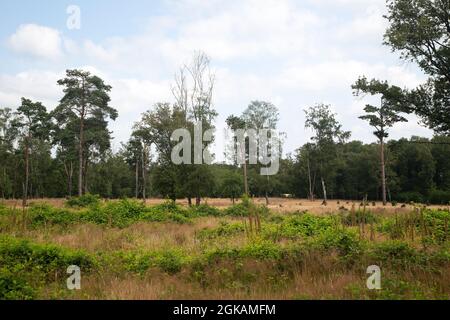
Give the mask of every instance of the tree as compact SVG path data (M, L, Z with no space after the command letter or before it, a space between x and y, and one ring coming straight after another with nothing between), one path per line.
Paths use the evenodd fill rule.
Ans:
M176 143L171 140L172 133L177 129L182 128L191 122L186 123L186 118L183 109L176 105L174 106L168 103L156 103L152 109L143 114L140 121L135 124L134 128L135 136L145 142L142 146L142 151L145 151L143 145L153 143L158 154L157 162L160 167L155 174L155 185L160 186L164 196L168 196L174 200L181 194L185 192L181 186L183 177L186 177L178 166L172 163L171 155Z
M435 162L432 155L431 146L428 139L421 138L412 136L409 141L403 138L390 144L390 148L395 156L395 160L393 165L399 179L400 189L404 192L414 192L419 193L425 196L434 188L435 166Z
M139 184L140 170L142 162L143 148L141 139L135 134L132 134L131 137L127 143L122 145L124 157L129 166L134 167L135 177L135 197L138 198L139 196Z
M233 204L235 204L235 199L242 195L242 180L241 176L237 173L232 171L230 171L226 176L223 181L221 187L221 189L222 195L231 199Z
M25 166L25 171L23 187L23 206L26 206L29 193L30 167L30 150L34 139L48 139L51 128L50 117L45 107L41 102L34 102L25 98L21 98L22 104L17 108L16 116L13 121L13 126L17 128L18 130L23 147Z
M245 123L246 129L253 129L257 131L264 129L268 130L268 136L275 138L275 132L279 119L279 114L278 110L276 106L269 102L256 100L251 102L247 108L243 113L241 118ZM265 185L265 193L264 191L267 206L269 202L270 176L268 174L266 177L266 183L262 183ZM279 139L278 144L280 149L278 150L271 148L271 153L277 153L279 158L281 158L281 139ZM258 148L258 154L261 154L261 149L267 146L262 146L258 138L257 144ZM258 169L260 166L258 164Z
M414 112L423 118L428 126L437 132L449 134L450 128L450 1L446 0L387 0L388 14L384 17L389 21L389 26L384 36L384 43L392 48L393 52L400 52L403 60L416 62L429 77L426 83L407 93L409 104L403 106L403 111Z
M247 156L246 145L239 141L236 136L233 135L232 145L231 147L232 151L231 152L232 161L236 166L238 163L238 153L240 153L243 160L242 166L243 170L244 184L244 191L245 195L249 195L248 181L247 162ZM227 125L229 129L233 132L239 129L244 130L246 129L246 122L242 118L237 116L231 115L226 120Z
M188 129L193 137L194 131L194 125L201 124L202 134L207 130L214 129L213 122L217 115L213 105L213 94L215 82L215 76L210 67L210 58L204 53L200 52L196 52L190 63L183 65L175 76L175 82L171 89L176 102L175 105L184 113L184 124L178 128ZM195 196L197 206L201 201L200 190L204 190L201 185L207 185L213 182L210 180L211 174L206 172L201 173L197 171L209 171L209 167L204 165L193 165L179 164L180 174L185 178L180 181L179 189L184 189L183 193L187 196L189 204L191 204L191 196L193 190L197 190ZM201 141L204 150L215 140L213 135L209 141ZM188 177L195 177L194 182L199 185L193 186L193 182L188 180Z
M86 173L83 169L87 164L84 156L86 152L86 145L85 128L88 121L92 124L105 124L105 119L109 117L110 119L115 120L118 116L116 109L109 106L110 99L109 94L111 86L105 84L101 78L81 70L66 70L66 78L58 80L58 85L64 86L64 95L60 102L59 106L55 109L53 114L62 122L68 123L74 120L78 122L79 127L78 131L75 135L78 140L78 157L79 163L78 186L78 193L80 197L83 193L83 178Z
M306 110L304 110L306 115L305 127L311 129L314 133L311 139L313 142L312 147L312 152L318 165L318 170L321 180L324 202L325 206L327 203L327 194L326 181L332 171L333 167L332 163L336 156L336 144L345 142L350 136L350 132L342 130L342 126L336 119L336 115L331 110L331 106L323 104L319 104Z
M12 163L16 163L14 155L14 143L18 134L18 128L14 127L12 123L14 116L13 111L9 108L1 108L0 111L0 181L0 185L2 197L3 198L13 193L13 179L11 179L11 172L16 172L13 169Z
M388 128L399 122L407 122L406 118L400 115L400 112L405 104L404 95L404 91L400 88L396 86L390 86L387 81L382 82L373 78L370 82L364 77L358 79L352 87L355 96L372 95L381 95L381 101L379 107L367 104L364 110L367 114L359 117L360 119L369 121L370 126L375 127L374 135L378 138L380 145L380 159L381 173L382 195L383 206L387 204L386 183L385 154L384 146L385 140L389 137Z

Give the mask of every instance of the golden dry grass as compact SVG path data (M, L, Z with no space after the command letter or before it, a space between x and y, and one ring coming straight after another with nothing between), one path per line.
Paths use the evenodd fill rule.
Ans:
M361 201L343 200L329 200L327 206L322 205L322 200L311 201L307 199L283 198L269 198L269 203L268 207L275 212L280 212L307 211L316 214L328 214L333 213L343 208L350 210L354 204L356 209L360 208ZM375 202L375 205L370 201L367 207L374 213L387 214L408 212L414 209L414 205L409 204L404 205L400 204L394 207L390 203L385 206L380 202ZM201 202L221 209L226 208L232 205L231 199L217 198L204 198ZM61 198L43 198L39 199L30 199L29 203L47 203L56 207L63 207L66 200ZM0 202L10 207L21 207L21 199L7 199L5 200L0 200ZM146 205L149 206L160 204L166 201L165 199L156 198L152 198L146 200ZM187 207L188 204L186 199L178 199L176 203ZM266 204L265 198L254 198L255 203L260 204ZM428 208L434 209L438 209L443 206L432 205ZM238 199L236 203L240 201Z

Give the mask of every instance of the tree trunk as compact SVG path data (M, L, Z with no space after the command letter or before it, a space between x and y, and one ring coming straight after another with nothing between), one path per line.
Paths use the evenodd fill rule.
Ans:
M245 159L244 161L245 161L243 165L244 179L244 191L247 196L249 195L248 183L247 176L247 167Z
M88 178L87 180L88 174L88 158L86 157L82 160L84 161L83 170L83 181L84 185L83 190L83 194L89 193L88 184Z
M382 137L380 140L380 150L381 166L381 170L382 190L382 199L384 207L387 203L386 192L386 180L385 165L384 146L384 140Z
M321 178L322 185L323 191L324 201L324 205L327 205L327 194L325 182L323 178Z
M80 126L79 147L79 168L78 187L78 195L81 196L83 195L83 155L84 135L84 108L83 108L81 117L80 118Z
M72 190L73 172L73 163L71 160L69 165L68 166L64 160L63 163L65 171L67 178L67 188L68 196L71 197L72 195Z
M190 196L186 199L188 199L188 204L190 208L192 205L192 198Z
M308 174L309 184L309 197L310 201L314 201L314 197L313 190L312 182L311 171L309 157L307 159Z
M28 195L29 175L29 136L30 138L29 134L25 139L25 180L23 188L23 198L22 205L25 207L27 204Z
M144 203L146 202L146 160L145 162L146 154L146 147L144 144L142 155L142 174L143 182L142 191L142 195Z
M70 168L69 171L70 169L69 182L69 186L68 190L69 194L69 197L72 197L72 193L73 177L73 163L71 160L70 164Z
M135 167L136 165L135 174L135 195L136 199L138 198L139 194L139 162L137 158L136 161Z

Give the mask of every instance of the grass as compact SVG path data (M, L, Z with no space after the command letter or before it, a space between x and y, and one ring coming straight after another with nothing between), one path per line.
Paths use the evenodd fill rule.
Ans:
M84 201L56 207L45 203L37 203L24 210L0 206L0 299L242 299L450 299L450 251L449 210L419 208L394 214L378 213L376 209L337 211L332 214L319 215L302 211L276 212L258 204L244 201L224 209L206 205L189 208L169 201L149 206L135 200L97 201ZM70 291L65 288L65 268L71 264L80 265L82 272L82 290ZM365 287L367 266L375 264L381 267L382 273L382 290L372 291Z

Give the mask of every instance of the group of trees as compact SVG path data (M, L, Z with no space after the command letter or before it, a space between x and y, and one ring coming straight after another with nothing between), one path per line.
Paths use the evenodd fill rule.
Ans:
M172 90L174 103L157 103L134 124L130 139L115 153L110 149L111 133L108 129L108 121L118 118L117 110L110 106L109 94L112 88L100 78L82 70L67 70L66 77L58 81L64 92L58 106L50 113L42 103L23 98L15 111L9 108L0 108L0 195L4 198L22 198L25 206L29 197L55 197L72 196L76 187L78 196L88 192L111 198L128 196L145 199L151 195L172 198L187 198L189 203L200 204L202 197L228 197L233 200L243 194L265 197L268 204L269 197L287 194L313 199L320 196L326 205L328 198L361 199L411 201L450 202L450 23L450 0L389 0L386 18L390 23L385 35L385 44L401 54L402 59L415 62L429 77L426 83L414 89L404 89L381 80L359 77L352 87L355 96L371 95L379 97L379 104L362 106L360 117L373 127L377 143L367 144L350 140L351 133L343 129L328 105L318 104L305 110L306 118L305 127L313 132L311 140L281 161L278 175L261 175L262 164L249 161L251 157L248 135L243 141L233 138L226 150L227 164L198 164L209 156L208 147L214 140L214 136L204 133L213 128L217 113L213 106L214 78L209 59L205 54L197 53L191 63L183 66L177 72ZM278 110L271 102L253 100L240 116L230 115L226 122L229 130L268 130L270 136L275 136L279 118ZM418 137L388 141L389 129L397 123L406 121L407 113L416 113L437 134L432 140ZM172 136L178 128L194 139L189 140L192 146L200 144L202 148L201 154L176 149L184 135ZM172 158L174 147L188 163L175 164ZM278 145L269 152L282 154L283 134L277 136ZM199 123L203 132L197 132Z

